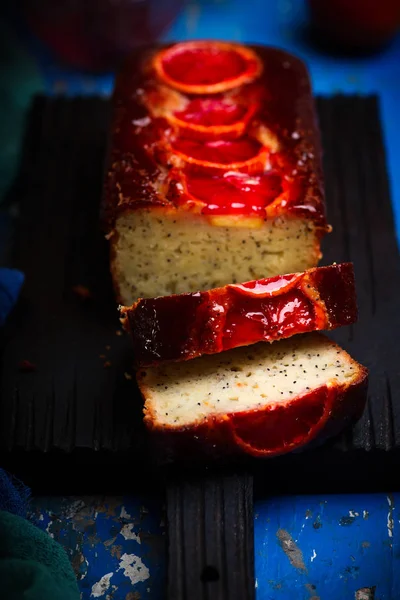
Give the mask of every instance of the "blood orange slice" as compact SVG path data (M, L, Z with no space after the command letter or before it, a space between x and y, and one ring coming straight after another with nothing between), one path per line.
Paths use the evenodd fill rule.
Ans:
M261 73L262 67L261 61L253 50L237 44L215 41L193 41L179 43L163 50L156 54L153 64L158 77L171 87L190 94L211 94L223 92L245 84L253 80Z
M202 213L209 215L256 215L265 218L265 209L282 191L280 176L274 173L268 173L252 177L246 174L228 171L222 175L204 177L194 173L187 173L185 181L187 194L194 199L199 200L205 204Z
M317 433L321 430L330 413L331 405L331 394L328 386L320 386L322 387L298 399L287 404L270 406L261 412L250 412L237 415L231 415L231 423L233 435L236 443L248 453L254 456L270 456L282 454L292 451L306 444L316 437Z
M178 119L190 125L202 125L206 127L218 127L229 126L243 119L247 111L246 107L234 102L230 102L223 98L218 98L212 97L210 98L196 98L189 103L184 110L175 113L174 116Z
M232 139L237 138L243 135L248 124L257 109L257 104L247 106L243 103L233 101L229 99L211 97L206 98L196 98L190 101L184 109L174 112L166 117L173 124L178 127L184 136L199 139Z
M245 136L237 140L217 140L201 142L197 140L185 138L179 138L171 143L171 148L173 153L188 164L192 165L202 170L217 170L232 171L237 170L247 172L263 172L266 166L270 152L269 148L265 147L255 139L248 136Z

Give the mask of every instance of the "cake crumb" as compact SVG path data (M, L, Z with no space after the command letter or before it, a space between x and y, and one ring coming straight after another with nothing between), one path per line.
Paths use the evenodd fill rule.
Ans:
M72 288L73 292L83 300L91 299L92 298L92 294L88 287L81 285L77 285Z
M38 369L37 368L35 364L28 360L22 360L19 364L19 370L22 372L34 372Z

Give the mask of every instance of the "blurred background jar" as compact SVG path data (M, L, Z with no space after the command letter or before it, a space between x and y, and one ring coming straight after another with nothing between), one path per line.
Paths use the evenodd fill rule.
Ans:
M185 0L21 0L22 17L27 23L31 31L55 53L62 61L75 68L97 72L114 70L122 59L139 45L150 44L157 40L178 14Z
M311 21L314 31L320 39L338 49L345 51L366 52L373 51L390 42L399 30L400 26L400 0L308 0L309 4Z

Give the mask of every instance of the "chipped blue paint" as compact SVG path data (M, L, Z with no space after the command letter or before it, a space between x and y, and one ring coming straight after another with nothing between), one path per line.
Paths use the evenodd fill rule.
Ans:
M375 600L395 600L400 597L400 522L396 507L400 505L400 494L379 494L373 495L304 496L278 497L256 502L255 534L257 593L256 600L318 600L353 600L358 589L376 586ZM293 564L277 535L280 530L292 538L305 569Z
M77 576L83 600L88 600L94 598L120 600L156 599L161 598L165 587L165 535L162 509L157 501L143 498L131 498L127 499L96 497L84 498L35 498L33 504L31 518L41 529L45 530L65 547L68 553Z
M255 536L256 600L397 600L400 596L400 514L400 494L378 494L372 495L303 496L279 497L255 501ZM76 572L83 600L98 598L102 600L161 600L165 599L166 563L165 533L162 509L155 499L89 497L91 498L35 498L31 518L41 528L47 531L66 548ZM376 587L375 597L364 590Z

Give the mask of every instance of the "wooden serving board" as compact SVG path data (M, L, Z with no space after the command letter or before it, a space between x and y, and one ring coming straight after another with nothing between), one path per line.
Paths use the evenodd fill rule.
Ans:
M37 98L29 118L20 171L11 199L17 202L20 211L10 263L26 273L26 282L19 302L1 336L0 425L0 464L19 476L37 492L66 493L129 492L146 487L165 493L165 471L158 471L150 460L137 390L130 376L131 350L129 340L121 334L108 269L107 244L98 226L103 164L109 108L108 100L97 98ZM389 193L377 97L334 97L317 99L323 139L328 215L334 231L326 241L323 263L354 261L360 312L359 322L354 326L334 332L333 337L371 370L368 405L360 422L320 449L227 469L171 473L167 489L169 532L169 600L246 600L254 597L253 564L253 476L256 493L278 491L372 491L394 485L390 475L400 464L400 370L396 345L400 330L400 264Z

